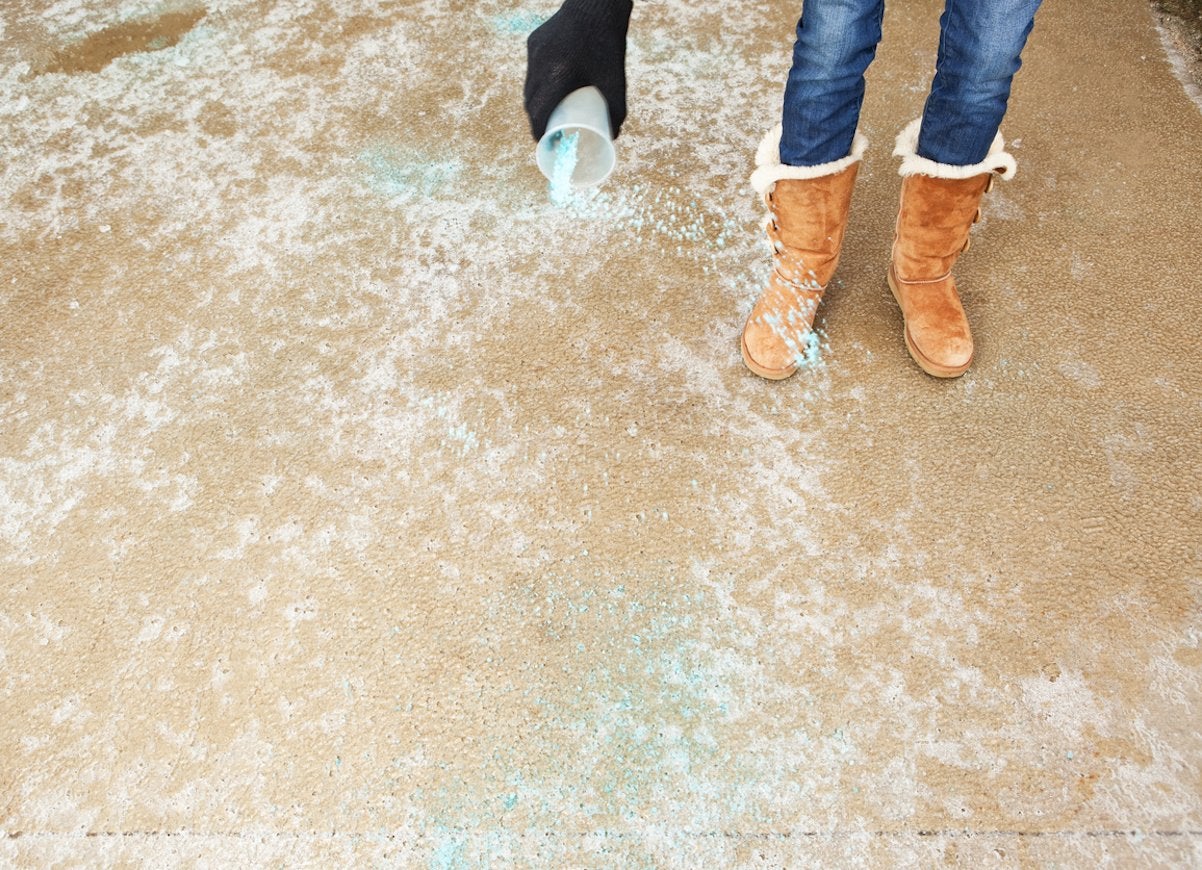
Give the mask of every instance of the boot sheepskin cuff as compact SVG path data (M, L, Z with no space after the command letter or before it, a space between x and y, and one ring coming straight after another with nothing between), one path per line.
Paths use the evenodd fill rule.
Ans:
M905 127L897 137L893 155L904 159L898 171L901 176L920 175L950 179L965 179L989 172L998 172L1004 180L1012 179L1018 166L1013 156L1004 150L1005 144L1000 132L995 137L988 154L980 163L969 165L955 165L941 163L919 156L916 152L922 118L920 116Z
M850 154L841 159L813 166L799 167L784 165L780 162L779 148L783 125L778 124L767 132L758 148L756 156L756 168L751 177L752 186L760 196L766 197L778 181L794 179L811 179L835 174L861 160L869 141L857 131L854 136Z

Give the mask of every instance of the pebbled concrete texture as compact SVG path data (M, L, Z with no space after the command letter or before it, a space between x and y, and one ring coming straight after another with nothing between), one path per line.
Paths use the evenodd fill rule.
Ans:
M172 3L0 2L0 862L15 866L1175 866L1202 865L1202 505L1198 245L1202 223L1202 117L1174 77L1147 8L1134 0L1057 0L1040 13L1004 128L1020 171L994 192L957 272L979 347L965 378L937 383L910 363L884 273L898 189L891 139L920 109L934 61L939 5L928 0L892 1L861 124L870 139L839 274L821 309L822 364L774 385L743 370L736 338L769 264L748 179L757 140L777 115L798 4L637 3L630 45L631 117L619 142L621 165L598 199L563 210L549 204L520 108L525 34L554 4L284 0Z

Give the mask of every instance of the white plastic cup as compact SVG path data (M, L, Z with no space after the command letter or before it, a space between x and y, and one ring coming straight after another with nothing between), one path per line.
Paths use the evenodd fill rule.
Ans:
M549 119L547 129L536 148L536 161L541 172L550 180L554 172L556 133L570 134L578 131L577 162L570 181L574 188L587 188L601 184L611 174L616 162L616 151L613 141L607 102L598 88L590 86L572 92L554 109Z

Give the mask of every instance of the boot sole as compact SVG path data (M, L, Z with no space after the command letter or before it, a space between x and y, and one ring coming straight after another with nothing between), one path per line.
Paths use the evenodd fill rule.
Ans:
M797 371L796 366L783 370L766 369L753 361L745 344L744 336L740 334L740 347L743 361L746 367L755 374L766 379L776 381L787 379Z
M934 377L948 379L958 377L965 373L972 363L975 357L975 353L962 366L952 367L939 364L925 357L917 347L912 339L908 329L908 325L904 325L904 332L905 343L909 354L918 366L926 373ZM892 269L887 272L887 280L892 294L899 308L902 308L899 293L895 284Z

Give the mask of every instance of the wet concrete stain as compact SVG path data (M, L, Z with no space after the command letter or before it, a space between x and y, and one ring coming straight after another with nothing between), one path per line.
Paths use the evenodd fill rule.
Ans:
M115 60L131 54L164 50L175 45L207 15L207 10L199 7L191 10L166 13L155 18L128 21L94 33L77 43L60 49L42 72L74 74L99 72Z

